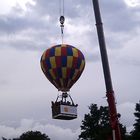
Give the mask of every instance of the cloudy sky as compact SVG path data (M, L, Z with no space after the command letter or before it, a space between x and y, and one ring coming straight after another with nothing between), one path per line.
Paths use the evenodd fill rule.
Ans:
M65 0L65 18L66 18L64 34L64 43L71 44L78 48L84 53L86 60L86 66L82 76L76 84L71 89L70 93L74 101L79 104L78 109L78 119L71 121L66 121L52 120L51 115L51 101L55 100L59 92L49 82L42 73L40 66L40 58L44 50L53 45L61 43L60 29L58 20L60 15L59 0L0 0L0 137L3 136L9 138L17 137L27 130L38 130L47 134L53 140L65 140L65 136L69 140L76 140L80 132L81 121L84 117L84 114L88 112L88 107L91 103L95 103L99 105L108 105L104 94L106 93L98 43L95 24L93 9L91 0ZM100 0L100 5L104 27L109 60L112 78L117 104L118 112L122 114L121 121L127 127L128 132L133 128L134 118L133 114L135 105L140 99L140 46L140 0L111 0L113 1Z

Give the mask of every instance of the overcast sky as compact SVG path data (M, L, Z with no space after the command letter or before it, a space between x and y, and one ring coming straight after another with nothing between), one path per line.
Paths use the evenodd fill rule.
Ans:
M17 137L27 130L38 130L47 134L53 140L66 140L77 140L77 138L80 133L80 125L85 113L88 113L88 107L92 102L99 105L108 105L105 96L106 93L102 68L98 43L95 24L93 9L91 0L65 0L65 18L66 18L64 34L64 42L73 45L82 51L86 59L86 66L84 71L78 82L71 89L70 93L74 101L79 104L78 109L78 119L71 121L66 121L52 120L51 115L51 101L55 100L58 94L57 90L45 77L40 67L40 58L44 50L53 45L61 43L60 29L58 20L60 15L59 0L0 0L0 137L5 137L10 138ZM140 0L114 0L110 1L104 0L100 0L100 5L104 27L107 48L112 78L117 104L117 109L120 114L121 112L121 122L126 125L128 132L133 128L134 118L134 111L135 105L140 99L140 45Z

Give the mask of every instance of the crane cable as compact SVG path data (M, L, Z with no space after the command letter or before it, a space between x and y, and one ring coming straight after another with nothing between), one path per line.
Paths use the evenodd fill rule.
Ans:
M61 33L62 43L63 45L64 32L64 23L65 19L64 14L64 0L59 0L59 11L60 15L59 22L60 20Z

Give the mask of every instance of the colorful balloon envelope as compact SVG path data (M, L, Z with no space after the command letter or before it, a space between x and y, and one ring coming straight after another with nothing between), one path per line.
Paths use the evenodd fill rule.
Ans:
M84 69L85 65L85 60L84 56L81 51L76 48L73 46L65 44L59 44L61 45L57 45L50 48L45 51L44 52L41 58L41 62L40 60L42 70L45 75L50 82L60 91L65 92L69 91L70 89L77 80L78 80L82 73Z

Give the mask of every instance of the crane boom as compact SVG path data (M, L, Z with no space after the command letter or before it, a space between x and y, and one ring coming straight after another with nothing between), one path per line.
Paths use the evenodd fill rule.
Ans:
M107 52L106 47L105 38L104 36L103 25L101 17L99 5L98 0L92 0L93 4L93 7L95 15L96 24L98 37L100 49L101 56L103 69L105 82L106 88L106 94L109 107L110 117L110 122L112 130L113 140L121 140L121 137L119 125L118 116L116 108L115 98L113 89L111 77L109 65Z

